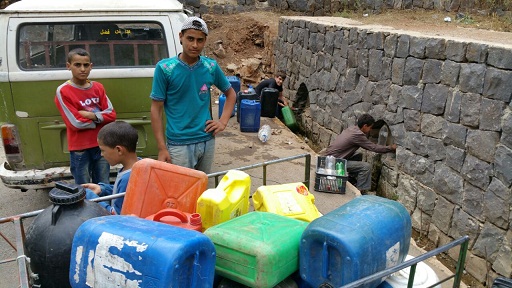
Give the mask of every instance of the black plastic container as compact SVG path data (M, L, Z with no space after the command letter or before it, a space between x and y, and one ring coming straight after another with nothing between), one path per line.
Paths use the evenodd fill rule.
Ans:
M264 88L261 93L261 117L263 117L274 118L276 115L279 92L277 89L273 88Z
M256 93L252 92L246 92L240 91L237 95L237 102L236 100L237 106L237 113L236 111L237 117L237 122L240 123L240 112L241 102L243 99L252 100L259 100L259 96Z
M30 258L30 265L32 270L40 278L35 282L45 288L58 287L71 287L69 283L69 267L71 256L72 243L75 232L82 223L89 219L96 217L109 215L107 211L97 203L84 200L86 193L85 189L79 185L66 183L56 183L56 187L49 192L50 201L54 204L48 207L37 216L27 231L25 244L27 256Z

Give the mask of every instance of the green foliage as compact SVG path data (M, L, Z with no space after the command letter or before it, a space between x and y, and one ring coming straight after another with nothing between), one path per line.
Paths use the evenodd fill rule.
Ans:
M459 24L460 23L468 25L476 23L475 22L475 21L472 17L468 15L464 15L464 16L456 20Z

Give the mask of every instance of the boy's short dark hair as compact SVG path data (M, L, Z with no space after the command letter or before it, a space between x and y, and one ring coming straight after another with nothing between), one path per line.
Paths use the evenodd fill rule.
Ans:
M70 63L72 62L74 56L77 55L81 56L85 56L89 57L89 60L91 60L91 57L89 53L85 49L81 48L75 48L68 53L67 58L67 62Z
M102 143L108 147L113 148L119 145L124 147L130 152L135 152L138 139L138 131L132 126L128 123L123 121L116 121L107 124L101 128L99 132L97 137Z
M365 125L372 126L375 122L375 120L371 115L367 114L363 114L358 118L357 123L358 127L361 128Z
M285 72L281 71L279 71L275 73L275 77L278 78L276 77L281 77L283 81L285 80L287 76L286 76Z

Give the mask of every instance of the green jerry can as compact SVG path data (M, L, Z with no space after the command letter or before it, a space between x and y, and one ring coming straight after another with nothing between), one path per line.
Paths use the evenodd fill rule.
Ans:
M303 232L309 223L269 212L261 212L253 211L207 229L204 233L214 244L216 252L216 259L215 270L218 275L251 287L266 288L273 287L294 273L299 267L299 244Z
M298 125L296 119L292 110L289 106L284 106L281 110L282 115L283 117L284 123L292 132L296 132L298 129Z

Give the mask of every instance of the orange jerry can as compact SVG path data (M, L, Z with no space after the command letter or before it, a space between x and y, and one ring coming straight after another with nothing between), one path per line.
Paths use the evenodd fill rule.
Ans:
M138 161L133 165L121 213L121 215L133 215L144 218L156 213L163 209L170 208L177 209L183 212L190 213L195 213L197 201L200 195L207 189L208 177L204 172L156 160L149 158L145 158Z
M146 219L171 225L195 231L202 232L202 221L200 213L186 213L179 210L170 208L166 208L161 210L155 214L146 217Z

